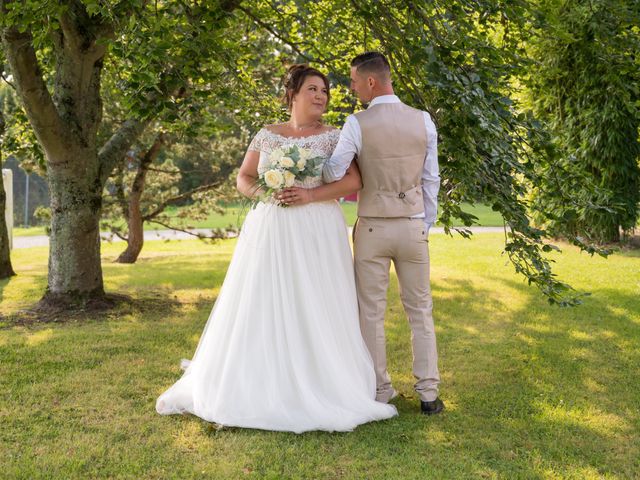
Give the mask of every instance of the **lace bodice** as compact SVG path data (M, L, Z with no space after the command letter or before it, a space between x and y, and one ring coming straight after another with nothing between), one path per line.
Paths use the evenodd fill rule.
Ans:
M330 130L323 133L304 137L287 137L273 132L263 127L256 135L251 142L248 149L260 152L260 158L258 166L258 173L262 173L267 170L269 164L268 159L269 154L277 148L292 145L311 150L314 154L323 158L323 163L330 157L337 144L340 131L336 129ZM294 185L299 187L308 188L312 188L322 184L322 177L319 175L315 177L308 177L302 182L296 181Z

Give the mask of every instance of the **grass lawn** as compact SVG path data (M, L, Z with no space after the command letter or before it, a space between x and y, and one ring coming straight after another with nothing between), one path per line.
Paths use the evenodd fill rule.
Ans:
M237 227L241 225L248 207L231 207L226 210L225 215L212 215L207 219L203 221L194 223L194 227L199 228L224 228L230 225ZM477 216L479 225L484 226L503 226L502 216L499 213L492 210L489 206L483 205L475 205L477 206L466 205L464 210ZM348 225L354 225L356 218L356 203L352 202L344 202L342 206ZM146 229L160 228L151 224L147 224ZM457 223L454 225L461 225L461 223Z
M20 236L37 236L46 234L44 226L37 226L33 227L13 227L13 237Z
M205 220L193 222L188 225L194 228L223 228L232 227L239 228L249 207L247 206L233 206L226 209L224 215L212 214ZM479 225L486 226L503 226L502 219L500 214L491 210L490 206L482 205L473 206L467 205L465 211L472 213L478 217ZM14 236L26 236L45 235L44 227L31 227L29 228L14 228L13 233ZM356 217L356 204L351 202L342 203L343 210L346 218L349 225L354 225ZM150 231L155 230L163 230L166 228L157 224L146 222L143 229ZM173 211L177 213L177 209Z
M396 402L401 416L387 421L364 425L349 433L312 432L301 435L230 428L217 429L194 416L158 416L153 408L158 395L180 377L179 360L191 356L222 280L236 240L207 246L197 241L147 242L137 265L113 264L121 246L104 244L104 274L107 289L147 299L146 307L124 307L101 320L90 318L30 327L11 326L5 319L0 332L0 478L120 478L143 479L187 478L472 479L559 479L628 479L640 476L640 255L619 253L608 259L590 258L570 247L558 258L557 273L576 287L593 292L582 307L567 310L549 306L536 290L525 285L501 255L501 234L482 234L468 240L433 234L431 238L432 280L442 379L441 393L448 410L433 418L420 416L412 387L410 335L393 278L387 315L388 354L393 382L402 395ZM19 276L0 282L0 309L6 317L38 299L46 283L47 248L15 249L12 260Z

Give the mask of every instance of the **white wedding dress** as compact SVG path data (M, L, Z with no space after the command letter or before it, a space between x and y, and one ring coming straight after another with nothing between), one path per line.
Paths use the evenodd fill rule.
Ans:
M312 430L349 431L366 422L390 418L397 414L395 407L375 401L376 385L372 361L360 333L353 267L347 229L341 209L335 200L285 208L269 203L260 203L247 214L224 282L193 357L182 377L157 399L156 410L161 414L191 413L208 421L223 425L300 433ZM266 168L268 154L275 148L291 144L312 150L316 155L328 158L335 147L339 134L337 130L304 138L286 138L263 128L253 140L249 148L260 152L259 172ZM320 176L306 179L300 186L309 188L322 184Z

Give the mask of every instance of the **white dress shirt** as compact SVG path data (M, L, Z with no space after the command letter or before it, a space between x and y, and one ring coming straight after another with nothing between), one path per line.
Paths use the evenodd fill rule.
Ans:
M435 223L437 215L437 197L440 185L439 167L437 157L437 134L435 125L428 112L423 112L427 136L427 148L422 178L422 187L424 206L424 213L411 218L424 218L425 225L428 230ZM323 169L323 177L326 183L333 182L341 179L350 165L355 155L359 155L362 147L362 135L359 123L354 115L349 115L341 131L338 143L330 159L325 162ZM368 106L385 103L400 103L399 98L395 95L383 95L374 98Z

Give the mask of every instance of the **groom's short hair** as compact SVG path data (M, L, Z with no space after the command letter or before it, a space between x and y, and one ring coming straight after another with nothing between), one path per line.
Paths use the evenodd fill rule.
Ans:
M351 62L351 66L356 68L357 73L363 75L373 75L381 80L388 81L391 79L390 72L390 64L382 53L374 51L369 51L354 57Z

